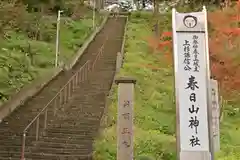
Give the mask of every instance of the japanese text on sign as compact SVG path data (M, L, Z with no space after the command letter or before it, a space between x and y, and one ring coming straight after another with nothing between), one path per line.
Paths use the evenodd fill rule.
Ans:
M197 145L201 145L200 143L200 139L198 137L198 128L199 124L198 115L199 107L195 106L196 98L196 94L194 93L195 89L199 89L198 84L198 83L195 79L195 77L191 75L187 84L187 85L186 89L190 89L192 93L190 94L189 98L192 103L191 108L189 108L189 112L191 115L190 114L189 126L192 130L193 128L195 133L193 133L191 138L189 139L190 143L191 146L193 147Z
M181 145L181 149L188 151L204 151L209 149L208 132L207 95L207 91L206 70L204 70L205 66L205 56L203 53L205 52L204 37L204 33L179 33L178 40L179 46L178 44L179 50L184 54L179 54L178 59L179 79L179 97L180 127L180 134L184 136L180 136Z
M127 125L126 127L122 128L122 133L121 131L122 137L122 144L126 147L124 148L129 148L131 145L131 134L132 134L129 128L128 127ZM131 113L129 111L130 108L127 107L130 107L130 102L129 100L125 100L123 101L122 112L122 119L125 121L129 121L131 117ZM126 124L128 123L123 123Z

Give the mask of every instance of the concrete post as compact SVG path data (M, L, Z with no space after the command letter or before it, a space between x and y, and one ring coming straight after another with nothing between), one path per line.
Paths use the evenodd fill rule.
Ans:
M122 77L115 80L115 83L118 84L118 111L117 132L117 160L133 160L133 145L134 147L133 140L133 109L134 89L134 84L136 84L136 80L130 77Z

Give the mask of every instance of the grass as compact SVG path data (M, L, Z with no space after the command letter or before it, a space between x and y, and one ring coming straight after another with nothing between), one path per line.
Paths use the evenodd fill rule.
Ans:
M44 37L41 38L45 40L35 40L34 38L30 38L23 32L18 32L10 30L5 33L4 37L0 38L0 48L1 52L0 57L0 92L2 95L2 99L0 100L0 104L8 99L8 97L12 95L21 89L25 85L33 81L33 80L54 68L55 56L56 17L50 16L46 16L44 23L41 25L46 28L41 28L41 32ZM84 18L75 21L70 18L63 16L61 20L60 33L60 51L59 62L64 63L74 56L77 51L82 45L86 39L92 32L92 12L90 11L84 14L86 14ZM97 15L96 23L100 24L103 16Z
M128 75L136 77L137 81L135 88L134 122L134 156L136 160L146 159L159 160L176 160L175 139L175 101L173 68L164 55L164 51L157 51L157 53L153 53L148 44L145 38L153 36L152 27L150 26L152 18L149 14L143 14L140 16L135 14L131 16L127 29L127 37L125 49L126 51L124 65L120 72L120 75ZM240 160L240 141L239 137L240 133L239 124L240 120L239 103L234 95L232 100L228 99L224 99L224 117L220 127L221 131L221 151L216 154L218 160ZM117 146L116 141L117 103L117 86L114 84L110 98L110 104L108 108L108 115L107 126L103 130L100 136L95 143L95 153L94 155L96 160L116 160L116 150ZM171 14L160 15L160 31L171 31ZM150 64L158 69L152 69L148 67L143 67Z

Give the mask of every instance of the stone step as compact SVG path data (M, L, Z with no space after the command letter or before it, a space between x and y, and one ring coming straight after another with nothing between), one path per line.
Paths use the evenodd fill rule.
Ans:
M0 157L11 157L18 158L18 156L20 160L20 158L21 152L13 152L15 151L11 152L5 151L0 150Z
M74 137L66 137L62 138L56 137L43 137L41 141L41 142L48 143L60 143L75 144L86 144L90 142L93 142L93 138L92 140L86 139L80 139L82 140L77 139Z
M46 137L50 137L63 138L72 138L70 137L77 139L81 139L79 140L84 139L91 139L89 140L93 139L94 135L95 136L94 134L90 132L91 133L87 132L84 132L80 134L63 133L51 132L47 132L46 135Z
M13 158L15 157L1 157L0 155L0 159L3 160L20 160L20 157L16 158L18 157Z
M52 123L51 128L55 126L55 127L59 127L63 128L68 127L81 129L85 128L85 130L89 130L89 128L98 128L99 126L99 120L96 120L95 124L91 123L87 123L89 124L89 127L87 127L78 122L79 123L70 121L68 122L62 122L62 124L57 124L57 122L53 122L56 124L54 126Z
M14 132L0 132L1 133L0 137L6 136L6 137L10 136L8 137L22 136L23 134L23 132L16 132L18 133Z
M84 113L84 110L91 111L92 111L92 112L96 110L99 111L99 110L101 111L105 106L105 104L99 104L95 103L97 104L87 103L89 104L85 103L86 104L82 103L81 104L81 100L79 103L79 100L75 100L73 104L67 108L64 109L64 113L67 112L69 113L70 111L70 113L78 111L80 113Z
M11 139L8 137L1 137L0 135L0 145L8 145L12 144L20 146L21 144L22 146L22 137L19 137ZM27 136L26 140L26 144L27 143L33 142L36 138L35 137L31 137Z
M83 113L85 114L79 113L67 113L64 115L60 115L58 116L58 120L62 120L67 121L71 123L75 122L76 121L84 121L89 122L93 120L99 120L101 117L100 118L101 114L102 111L100 111L97 113L91 113L90 111L88 112Z
M69 123L71 124L70 126L68 122L56 121L48 126L50 128L70 128L68 129L73 128L71 129L77 128L75 129L82 128L87 128L85 129L91 128L95 128L99 126L99 121L95 120L91 122L82 122L84 121L73 122Z
M73 116L75 117L70 117L68 116L72 116L74 115L65 115L59 116L58 120L57 120L52 123L57 123L61 122L63 124L75 125L86 124L86 125L89 124L94 124L98 122L100 118L100 114L99 116L84 114L86 115L75 115ZM73 118L76 117L78 118Z
M63 132L62 130L56 130L58 129L52 130L54 129L50 130L47 130L47 135L57 134L66 135L72 135L73 136L78 135L76 136L83 135L90 135L88 134L93 135L95 131L96 133L97 129L95 128L93 128L90 130L91 129L87 130L78 131L78 133L76 132L66 132L68 131Z
M17 128L17 130L22 132L31 121L27 121L27 123L16 123L15 121L14 125L11 121L11 125L7 124L2 124L1 123L0 128L6 128L4 129L11 128L12 130L16 130ZM43 126L44 119L42 117L39 122L40 126ZM31 125L34 126L34 125L35 124Z
M66 108L66 109L63 114L64 115L71 114L80 115L78 116L91 113L96 115L103 110L104 110L105 106L105 104L103 105L94 105L96 106L88 105L81 104L76 106L74 105L73 105L68 108ZM61 114L60 112L59 115Z
M96 128L73 128L75 129L69 128L49 128L45 131L49 132L53 132L64 133L79 134L83 133L85 131L90 132L88 131L95 132L94 129Z
M31 152L35 153L33 152L41 153L46 154L44 153L50 154L65 155L78 154L82 155L80 154L87 154L91 152L91 147L90 149L88 148L75 149L73 148L69 149L63 148L55 148L49 147L47 148L43 147L45 148L39 147L30 147L28 148L32 151Z
M44 153L28 153L30 154L26 154L26 158L27 158L26 160L86 160L91 160L91 156L90 158L89 154L83 154L85 155L79 154L63 155L64 154L59 155L61 154ZM31 159L30 158L28 159L29 158L27 157L31 157Z
M80 143L68 143L64 142L60 143L56 142L52 142L38 141L35 146L42 148L59 148L72 149L70 148L76 149L80 149L85 147L87 148L92 146L91 140L90 142L88 141L84 141Z
M15 152L20 152L21 150L21 145L15 145L11 144L13 145L4 145L6 146L1 145L0 148L1 151Z

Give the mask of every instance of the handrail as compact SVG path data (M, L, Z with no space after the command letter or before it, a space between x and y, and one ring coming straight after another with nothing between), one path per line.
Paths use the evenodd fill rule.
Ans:
M22 149L21 155L21 159L24 160L25 156L26 137L26 134L29 128L36 122L36 141L38 140L39 136L39 123L40 117L43 113L45 114L44 119L44 129L46 129L47 125L47 121L48 109L50 105L51 107L52 102L56 102L54 104L54 108L56 108L57 103L57 99L59 96L59 104L61 108L62 102L65 103L71 98L71 87L73 92L75 89L82 79L81 75L83 74L83 75L84 81L86 79L85 74L86 74L85 72L90 70L89 63L90 65L90 61L89 60L72 76L66 83L56 94L43 108L33 119L25 128L23 132ZM55 112L54 110L54 114L55 116ZM63 93L64 95L61 94ZM80 78L79 76L80 74ZM63 101L62 99L63 97ZM83 73L82 72L83 70Z
M25 128L23 132L26 132L29 128L37 119L46 109L47 108L50 106L51 102L53 102L54 99L55 101L55 99L64 89L69 83L73 78L74 77L80 72L81 72L81 69L85 67L85 64L86 66L89 62L90 63L89 59L80 69L79 71L74 74L67 82L57 93L45 106L35 117Z

